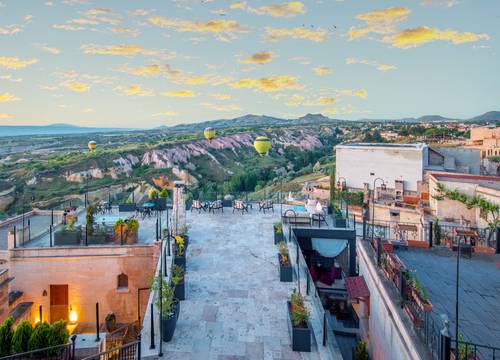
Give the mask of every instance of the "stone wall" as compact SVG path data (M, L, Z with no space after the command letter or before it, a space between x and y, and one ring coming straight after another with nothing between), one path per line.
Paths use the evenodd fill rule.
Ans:
M182 232L182 231L186 226L186 210L185 203L184 184L181 182L175 182L173 192L173 201L172 222L171 220L173 234L177 235Z
M38 321L38 308L42 305L43 321L50 321L50 285L68 285L69 306L78 313L78 323L91 329L95 328L95 304L99 301L100 309L100 321L104 322L106 314L112 312L117 315L117 322L124 323L138 320L138 288L148 288L159 256L159 244L151 245L107 246L41 248L19 248L10 250L9 266L11 275L15 277L11 284L11 290L21 290L24 294L24 301L33 301L32 322ZM117 276L123 273L128 276L128 288L117 288ZM145 310L149 292L143 291L140 298L141 314Z

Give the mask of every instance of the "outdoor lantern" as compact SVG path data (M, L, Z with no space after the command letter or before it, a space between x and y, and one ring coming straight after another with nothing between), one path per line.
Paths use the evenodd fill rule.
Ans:
M88 149L91 151L95 149L97 145L98 144L94 141L89 141L88 144Z
M271 147L271 142L268 137L264 136L260 136L255 139L254 143L254 147L258 154L262 157L266 155Z
M320 202L318 201L316 205L316 211L318 212L322 212L323 208Z
M76 323L78 318L77 316L77 312L75 310L74 311L70 305L69 319L70 323Z
M210 143L212 139L215 138L216 134L215 129L212 128L212 127L208 127L204 129L204 136Z
M381 190L383 191L387 190L385 189L387 188L385 183L382 183L381 186Z

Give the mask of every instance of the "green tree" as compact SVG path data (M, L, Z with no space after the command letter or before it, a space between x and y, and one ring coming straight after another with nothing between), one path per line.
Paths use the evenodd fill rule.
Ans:
M8 317L0 326L0 356L6 356L10 355L12 345L12 341L13 333L12 326L14 322L14 320L12 317Z
M29 351L32 351L49 347L50 346L51 328L47 322L43 322L36 325L28 343L28 347Z
M12 340L12 353L22 353L28 351L28 343L33 331L33 328L30 322L24 319L17 327L14 333Z
M67 329L66 328L67 323L63 320L59 320L55 322L50 326L49 342L49 346L55 346L67 344L69 340L69 333Z

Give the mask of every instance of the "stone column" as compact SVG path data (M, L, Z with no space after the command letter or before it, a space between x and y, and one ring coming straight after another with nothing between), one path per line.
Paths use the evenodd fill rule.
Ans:
M186 217L185 198L184 189L185 187L183 181L174 181L173 198L173 206L171 226L174 235L180 234L186 226Z

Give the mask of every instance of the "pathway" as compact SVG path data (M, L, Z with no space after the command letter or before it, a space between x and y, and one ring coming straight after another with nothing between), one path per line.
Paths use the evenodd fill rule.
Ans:
M248 214L234 214L226 208L224 213L217 214L197 213L188 213L190 241L187 262L186 287L186 300L181 302L181 313L172 342L163 344L164 359L195 359L214 360L247 359L319 359L315 344L312 353L298 353L291 350L287 321L286 301L294 283L280 283L277 265L277 252L273 242L272 224L279 220L279 212L264 215L255 210Z

